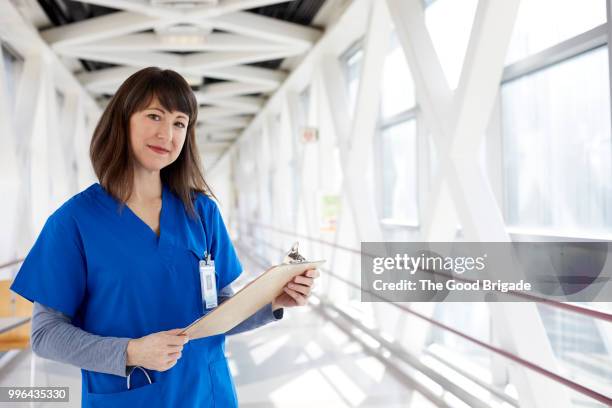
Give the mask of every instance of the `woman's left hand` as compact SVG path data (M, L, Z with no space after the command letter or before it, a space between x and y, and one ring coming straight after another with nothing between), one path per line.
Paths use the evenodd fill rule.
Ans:
M314 279L320 276L318 269L309 269L302 274L297 276L288 283L283 289L283 293L274 300L272 304L272 309L275 310L281 308L300 306L306 305L314 284Z

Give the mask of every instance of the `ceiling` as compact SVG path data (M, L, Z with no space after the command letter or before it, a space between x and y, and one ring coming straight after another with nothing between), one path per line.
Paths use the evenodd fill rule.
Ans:
M323 28L313 26L313 20L327 0L85 0L81 1L59 0L38 0L38 4L48 19L47 23L38 21L38 27L41 35L74 73L86 89L103 104L127 77L144 66L156 66L176 70L186 78L194 90L200 106L198 136L201 147L209 153L222 153L235 139L264 105L267 97L280 86L288 74L289 64L282 61L298 59L307 53L321 35Z

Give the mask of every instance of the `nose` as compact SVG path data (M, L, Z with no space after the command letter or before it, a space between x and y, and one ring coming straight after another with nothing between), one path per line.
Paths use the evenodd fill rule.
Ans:
M158 138L163 140L167 140L171 143L173 135L172 129L172 125L171 121L161 121L158 129L157 136Z

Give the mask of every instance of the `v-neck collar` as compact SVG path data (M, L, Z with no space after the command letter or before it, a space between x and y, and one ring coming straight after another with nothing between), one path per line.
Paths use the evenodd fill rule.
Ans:
M153 237L158 243L163 233L164 233L164 228L162 228L162 222L165 206L166 208L167 196L165 187L162 182L162 190L161 205L159 217L159 235L139 216L125 203L125 210L129 215L133 219L138 223L140 223L142 228L145 232L144 233Z
M127 204L123 204L116 199L111 195L97 182L95 186L99 193L98 196L103 203L125 221L131 224L130 228L137 230L140 236L144 239L150 240L153 239L158 246L165 238L168 232L166 229L167 225L166 220L169 209L171 192L166 185L162 182L162 204L160 212L159 226L160 232L159 237L149 225L131 210ZM119 213L119 209L123 205L122 213Z

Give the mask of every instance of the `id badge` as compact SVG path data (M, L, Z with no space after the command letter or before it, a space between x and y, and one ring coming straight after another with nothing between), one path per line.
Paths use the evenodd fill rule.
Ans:
M199 264L200 277L202 297L205 303L206 309L211 309L217 307L217 296L216 281L214 261L209 261L201 260Z

